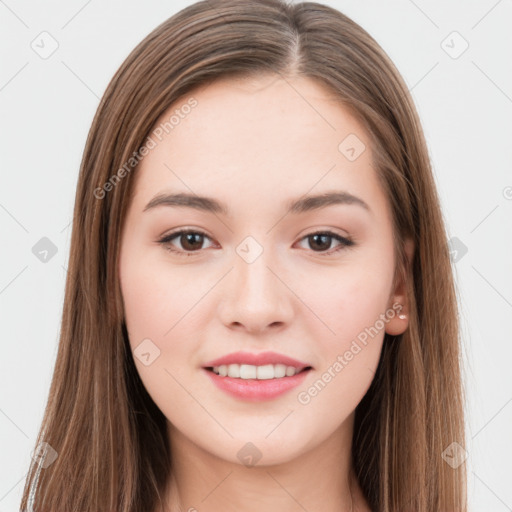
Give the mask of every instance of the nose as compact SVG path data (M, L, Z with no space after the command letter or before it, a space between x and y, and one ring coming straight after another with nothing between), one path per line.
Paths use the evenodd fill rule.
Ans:
M260 333L272 329L281 328L290 323L293 313L292 292L286 285L286 276L277 267L275 260L270 261L266 256L266 250L254 261L249 263L237 255L234 259L234 268L226 277L218 310L222 323L232 329L244 330L253 333Z

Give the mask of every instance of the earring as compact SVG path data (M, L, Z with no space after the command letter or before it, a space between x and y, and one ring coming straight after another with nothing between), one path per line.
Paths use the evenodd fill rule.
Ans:
M398 315L398 318L403 320L404 319L408 318L407 317L407 315L402 313Z

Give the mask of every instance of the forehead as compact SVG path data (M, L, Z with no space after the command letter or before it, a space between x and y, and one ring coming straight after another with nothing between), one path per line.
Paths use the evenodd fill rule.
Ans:
M156 121L151 136L156 145L142 160L137 171L135 197L142 196L146 199L151 194L170 189L202 194L215 189L226 197L246 195L270 198L288 193L290 197L304 194L315 187L314 192L340 187L360 193L364 187L370 195L377 182L371 159L370 141L362 126L326 87L309 78L284 78L278 75L263 75L259 77L222 79L195 89L178 100ZM174 123L168 123L172 115ZM184 107L195 103L193 108Z

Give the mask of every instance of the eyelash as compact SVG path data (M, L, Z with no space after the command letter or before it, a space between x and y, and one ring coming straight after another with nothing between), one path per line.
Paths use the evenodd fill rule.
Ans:
M200 250L194 251L186 251L173 249L170 243L173 239L185 234L198 234L207 238L211 238L205 233L198 230L180 230L171 233L158 240L159 244L163 245L166 250L174 254L187 257L194 256L201 251ZM308 234L300 240L303 240L316 235L325 235L340 242L340 244L336 249L328 251L312 251L321 256L328 256L350 247L356 244L350 239L339 235L331 231L319 231Z

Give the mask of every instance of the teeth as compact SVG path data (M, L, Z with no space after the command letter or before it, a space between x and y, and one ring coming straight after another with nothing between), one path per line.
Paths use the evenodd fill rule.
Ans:
M295 367L289 366L282 364L257 366L244 364L230 364L213 367L213 371L217 374L224 377L228 376L233 378L250 379L266 380L276 378L281 378L287 376L292 376L299 372Z

